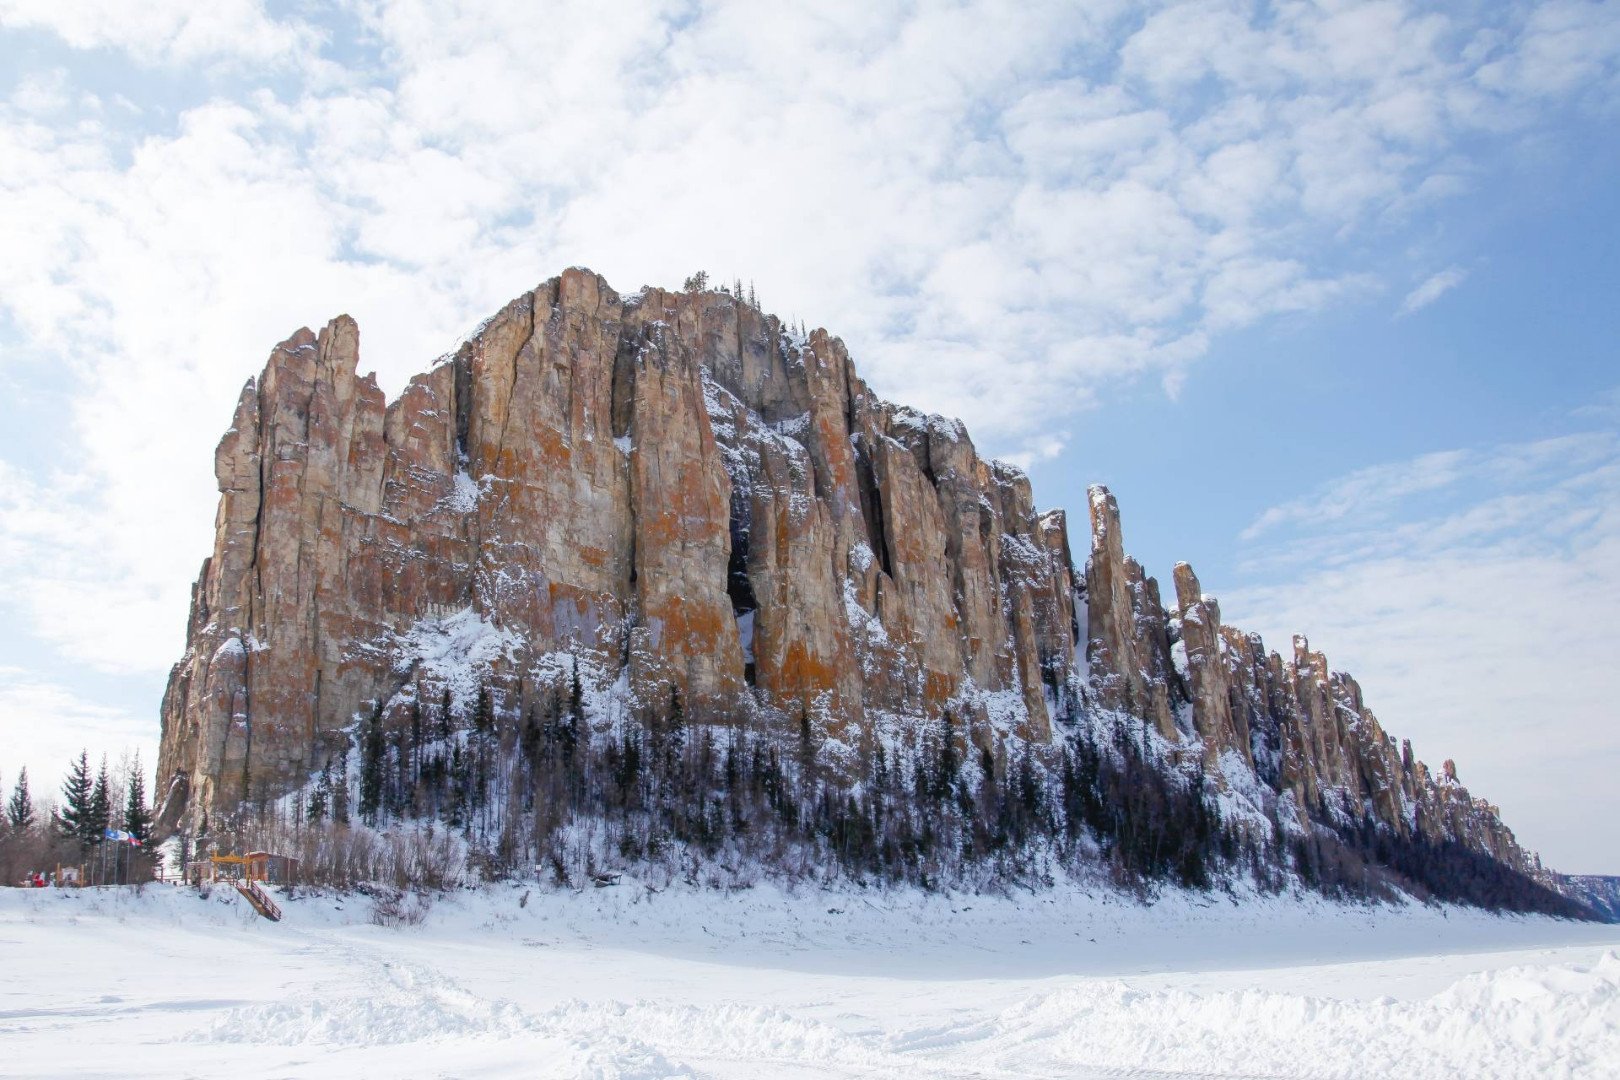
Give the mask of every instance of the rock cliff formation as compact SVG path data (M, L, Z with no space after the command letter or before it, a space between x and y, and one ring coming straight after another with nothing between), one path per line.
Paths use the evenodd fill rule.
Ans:
M1173 603L1125 550L1115 498L1094 487L1078 564L1063 512L1037 513L1027 478L1016 468L981 458L960 423L878 400L856 374L843 342L819 330L803 337L726 292L645 290L622 298L595 274L574 268L514 301L390 402L358 368L359 330L346 316L277 345L258 380L249 380L215 458L220 498L214 549L194 586L187 645L163 699L160 773L168 828L292 793L349 746L362 720L398 727L425 701L463 717L486 701L496 717L513 716L577 672L623 716L675 707L693 722L813 725L834 770L879 737L904 740L947 710L988 754L1082 738L1098 715L1137 716L1179 757L1202 765L1232 819L1258 830L1380 827L1393 835L1454 842L1520 870L1533 866L1494 809L1460 787L1450 763L1437 776L1382 730L1355 683L1297 637L1286 657L1225 623L1188 565L1175 567Z

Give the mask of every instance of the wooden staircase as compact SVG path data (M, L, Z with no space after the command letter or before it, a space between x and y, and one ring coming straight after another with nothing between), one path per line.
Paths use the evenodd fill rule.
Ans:
M273 922L279 922L282 917L281 909L263 889L255 881L235 881L235 887L240 894L244 896L259 915Z

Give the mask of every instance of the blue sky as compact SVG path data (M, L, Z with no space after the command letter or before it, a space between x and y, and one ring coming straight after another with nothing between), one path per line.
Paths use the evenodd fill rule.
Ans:
M1161 579L1186 558L1232 620L1285 652L1296 630L1359 678L1383 723L1434 764L1446 757L1556 867L1620 872L1620 724L1620 356L1620 212L1620 12L1606 3L1126 3L780 4L769 19L742 3L486 4L474 15L422 0L305 5L0 1L0 782L24 762L51 783L78 745L153 748L162 679L181 650L188 584L212 539L211 451L241 384L288 331L348 310L362 325L363 360L391 391L509 297L572 263L593 266L621 288L677 283L695 268L754 281L766 307L843 335L868 379L894 399L965 417L982 449L1028 466L1040 502L1083 510L1086 483L1109 482L1121 500L1128 544Z

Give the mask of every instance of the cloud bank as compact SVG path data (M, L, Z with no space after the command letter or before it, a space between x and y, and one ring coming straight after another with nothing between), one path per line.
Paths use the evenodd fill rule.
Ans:
M363 328L362 361L392 390L511 296L571 263L593 266L621 288L676 283L697 268L754 282L767 309L839 332L881 393L965 418L987 449L1028 462L1060 455L1075 417L1124 387L1157 380L1172 392L1219 336L1276 316L1303 314L1393 288L1387 255L1411 224L1564 109L1610 111L1620 99L1620 18L1596 3L1291 3L965 0L957 4L732 2L488 3L477 13L429 0L355 0L326 8L269 6L252 0L58 3L0 0L0 163L0 388L11 412L0 446L0 612L62 667L158 678L178 653L187 586L206 547L214 502L210 454L241 383L289 331L348 310ZM1377 478L1362 477L1255 526L1328 518ZM1440 269L1403 304L1415 311L1458 282ZM1454 461L1417 465L1401 484L1442 483Z

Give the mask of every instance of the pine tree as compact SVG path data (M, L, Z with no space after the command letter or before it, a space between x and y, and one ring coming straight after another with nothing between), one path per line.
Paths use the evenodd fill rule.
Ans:
M318 779L310 792L306 813L306 820L311 823L319 823L326 818L331 800L332 784L332 773L331 760L328 758L322 769Z
M112 821L111 788L106 759L104 755L96 780L93 785L89 808L89 819L87 823L87 832L91 837L93 842L101 842Z
M453 703L450 689L447 685L443 691L439 714L438 729L435 736L436 740L444 744L448 744L454 731L453 719Z
M383 773L384 739L381 720L381 703L379 702L365 726L361 740L360 787L359 810L362 820L369 825L376 825L383 794Z
M93 781L89 772L87 752L83 751L70 765L69 772L62 785L62 805L56 816L56 826L63 835L76 841L82 849L88 847L90 842L89 835Z
M960 763L955 746L954 719L951 710L947 709L942 712L941 724L942 728L940 751L936 773L935 794L940 801L948 801L956 789Z
M20 772L6 808L7 819L12 829L20 831L30 829L34 825L36 816L28 785L27 770L24 766Z
M412 699L411 741L410 748L411 757L409 774L412 791L412 799L414 804L416 790L420 785L422 773L421 764L421 753L423 742L422 709L420 695Z
M485 814L489 803L489 787L491 776L491 749L494 738L494 710L492 696L487 684L481 682L475 709L471 759L467 765L471 771L470 807L478 816L478 825L487 829L489 823Z
M144 847L151 841L151 813L145 803L144 780L138 754L131 768L127 781L127 795L123 818L123 830L129 833L135 842Z
M583 715L583 687L578 657L574 656L572 660L572 669L569 706L570 718L577 722Z
M578 658L574 656L572 668L572 681L568 714L559 729L564 776L571 800L583 796L585 784L583 765L581 757L581 740L584 720L583 691Z
M347 750L339 757L331 788L331 806L332 818L335 823L345 827L349 825L349 783L347 765Z
M672 771L684 748L686 731L683 705L679 687L672 683L670 709L666 719L665 746L668 757L668 767Z
M802 705L798 726L798 753L800 769L800 778L808 793L814 786L817 776L817 749L814 737L814 731L807 706Z

